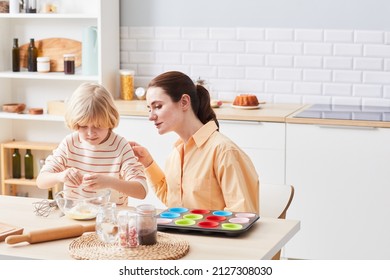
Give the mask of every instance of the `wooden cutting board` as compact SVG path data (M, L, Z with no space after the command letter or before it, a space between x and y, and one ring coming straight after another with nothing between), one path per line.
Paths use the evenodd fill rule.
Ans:
M23 228L18 227L11 225L3 223L0 222L0 242L4 241L6 237L10 235L21 234L23 233Z
M48 38L44 39L35 41L35 45L38 50L38 57L44 56L50 58L50 72L60 72L64 71L63 54L75 54L75 66L78 67L81 65L82 43L76 40L64 38ZM21 67L27 68L27 51L29 43L20 46L20 55Z

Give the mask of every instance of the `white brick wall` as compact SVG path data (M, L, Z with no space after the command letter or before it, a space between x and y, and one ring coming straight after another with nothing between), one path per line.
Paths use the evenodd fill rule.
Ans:
M207 81L213 98L232 100L237 93L253 93L263 100L276 103L288 102L295 103L305 103L390 105L390 32L374 30L334 30L266 28L164 27L131 27L121 26L121 69L130 68L136 70L136 86L147 86L148 81L164 71L177 70L187 73L194 80L200 77Z

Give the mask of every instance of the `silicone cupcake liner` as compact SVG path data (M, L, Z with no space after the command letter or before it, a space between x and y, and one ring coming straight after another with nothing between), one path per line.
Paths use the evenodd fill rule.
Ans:
M236 236L250 229L255 222L260 218L256 213L244 212L234 212L222 210L194 209L189 209L182 207L172 207L161 213L157 216L158 230L162 231L167 230L173 230L183 232L201 232L209 234L211 233L224 234L230 236Z

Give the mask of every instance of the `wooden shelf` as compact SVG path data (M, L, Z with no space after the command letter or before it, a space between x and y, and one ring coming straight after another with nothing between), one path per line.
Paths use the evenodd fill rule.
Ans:
M22 178L18 179L14 178L10 178L10 172L9 168L10 164L9 162L11 158L11 150L16 148L23 150L29 149L37 151L45 151L49 153L58 147L58 143L37 142L23 141L8 141L10 142L1 143L1 155L0 159L1 173L1 194L6 195L7 193L6 187L11 185L11 195L16 195L16 186L27 186L36 187L36 179L28 179Z
M13 149L15 148L24 149L38 150L51 151L55 149L58 145L58 143L51 143L39 142L19 141L12 141L10 142L3 143L0 145L4 148Z
M32 186L36 186L36 180L34 179L28 179L22 178L18 179L14 178L9 178L11 179L5 179L4 182L5 184L14 185L19 185Z

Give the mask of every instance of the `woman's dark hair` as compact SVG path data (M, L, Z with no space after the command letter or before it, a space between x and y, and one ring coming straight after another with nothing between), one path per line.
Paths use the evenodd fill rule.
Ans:
M179 102L183 94L187 94L190 96L192 109L200 121L205 124L211 120L214 120L219 129L219 124L215 113L210 104L210 95L207 89L201 85L197 84L197 86L186 74L176 71L170 71L159 75L152 80L147 87L157 87L161 88L169 95L173 102Z

